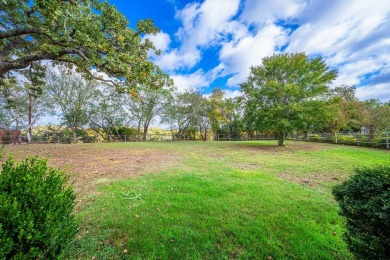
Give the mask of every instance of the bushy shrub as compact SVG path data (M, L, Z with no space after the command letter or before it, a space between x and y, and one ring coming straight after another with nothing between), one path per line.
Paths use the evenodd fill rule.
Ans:
M372 139L368 136L363 135L359 137L359 144L360 146L371 147L373 146Z
M133 135L137 134L137 129L125 126L120 126L120 128L119 126L117 130L119 134L120 135L122 136L127 135ZM112 129L112 132L115 133L115 131L116 130Z
M69 177L62 171L49 167L46 160L35 157L30 157L18 164L13 159L9 159L3 164L3 168L0 177L0 258L29 259L53 259L60 253L62 249L75 235L77 231L77 225L72 212L75 205L75 197L72 187L68 185L68 181Z
M337 143L340 144L355 145L356 143L356 137L352 136L341 135L337 137Z
M316 142L320 142L322 141L322 137L320 135L316 134L313 134L309 136L309 141Z
M386 138L384 137L379 136L373 139L373 146L379 148L384 148L385 150L386 146Z
M390 255L390 165L382 165L384 166L368 167L356 169L356 174L347 181L333 189L333 193L341 208L341 215L346 218L347 232L345 237L351 251L355 254L358 259L387 259Z

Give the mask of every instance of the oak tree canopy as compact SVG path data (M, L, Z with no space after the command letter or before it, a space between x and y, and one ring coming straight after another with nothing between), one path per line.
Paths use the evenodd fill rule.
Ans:
M32 63L50 59L55 62L64 62L70 66L74 66L87 77L99 79L113 84L120 90L128 89L138 84L148 84L149 75L157 72L161 73L157 67L147 59L148 51L156 49L148 39L141 38L145 34L155 34L160 30L154 25L152 20L138 21L135 29L129 28L129 21L114 6L105 1L93 0L0 0L0 77L4 83L10 72L28 68ZM108 77L103 78L97 73L105 73ZM91 70L98 72L91 74Z

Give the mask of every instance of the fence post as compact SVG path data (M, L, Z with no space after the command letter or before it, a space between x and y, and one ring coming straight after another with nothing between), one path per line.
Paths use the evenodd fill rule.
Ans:
M356 142L358 147L360 145L360 141L359 136L360 135L356 134Z
M389 140L389 134L387 130L386 135L386 149L390 149Z
M335 143L338 144L338 137L336 132L335 135Z

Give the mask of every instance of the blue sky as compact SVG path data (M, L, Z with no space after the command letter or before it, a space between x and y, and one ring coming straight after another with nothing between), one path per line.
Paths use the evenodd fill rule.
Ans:
M161 30L159 34L149 37L162 52L160 56L151 55L150 58L174 79L176 87L182 91L188 88L197 89L206 94L216 87L221 87L228 96L239 95L239 84L245 81L249 73L250 66L261 64L261 59L274 53L293 52L304 52L311 56L321 55L329 67L338 69L339 75L333 86L344 84L355 85L357 89L357 96L361 99L377 98L383 101L390 100L390 0L240 0L207 0L203 1L159 0L138 1L134 0L108 0L113 4L130 20L130 26L134 26L139 19L151 18Z

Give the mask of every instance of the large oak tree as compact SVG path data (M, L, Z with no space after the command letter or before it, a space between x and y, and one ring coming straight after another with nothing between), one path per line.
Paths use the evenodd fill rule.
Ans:
M336 72L328 68L321 58L310 59L303 53L297 53L295 54L280 54L269 57L263 58L262 65L251 67L251 71L247 81L241 85L246 103L247 115L250 115L256 130L263 131L272 131L277 133L279 139L278 144L280 146L284 145L285 136L288 132L295 131L304 131L323 114L325 107L325 102L322 98L328 91L328 84L332 82L336 76Z
M113 84L122 91L140 83L147 83L150 73L154 73L157 69L147 58L148 51L154 48L150 41L141 39L143 34L159 32L151 20L139 21L134 30L129 27L129 21L113 6L106 1L94 0L0 0L0 80L4 82L9 73L13 71L28 68L32 62L47 60L58 61L77 66L78 71L84 73L90 77L100 78ZM109 77L103 78L91 73L91 69L105 73Z

